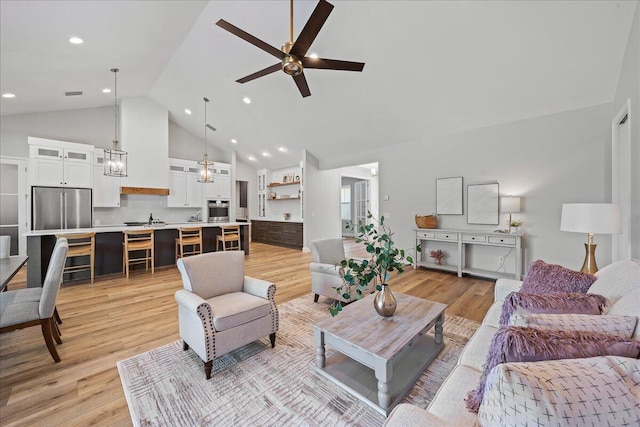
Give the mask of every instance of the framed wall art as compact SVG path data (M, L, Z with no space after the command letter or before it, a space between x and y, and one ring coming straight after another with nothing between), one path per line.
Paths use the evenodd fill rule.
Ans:
M495 225L499 224L499 187L498 183L488 183L484 184L472 184L467 186L467 224L484 224Z
M452 177L450 178L440 178L436 179L436 214L441 215L441 214L462 215L463 213L463 177Z

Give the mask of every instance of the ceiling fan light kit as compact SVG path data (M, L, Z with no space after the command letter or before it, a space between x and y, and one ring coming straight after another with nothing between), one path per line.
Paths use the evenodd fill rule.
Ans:
M293 40L293 0L290 0L290 41L284 43L280 50L257 38L222 19L215 24L279 59L280 63L276 64L237 80L238 83L245 83L275 72L281 70L287 75L292 76L302 96L306 97L311 95L304 73L304 68L311 69L321 69L351 71L361 72L365 64L357 62L317 58L313 56L307 57L306 54L326 21L334 6L325 0L320 0L295 42Z

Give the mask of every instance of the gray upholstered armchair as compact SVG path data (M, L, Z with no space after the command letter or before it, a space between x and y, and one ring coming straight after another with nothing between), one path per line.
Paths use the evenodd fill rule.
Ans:
M345 257L343 242L341 238L335 238L333 239L324 239L309 242L308 246L312 252L313 260L310 264L312 289L312 293L314 293L314 302L317 302L320 295L336 300L347 302L335 288L343 285L340 263ZM371 282L366 288L366 292L374 292L375 283ZM355 285L350 288L351 301L355 300Z
M184 289L176 292L175 297L179 307L179 332L182 339L184 350L193 349L203 361L206 377L210 379L214 358L269 335L273 348L279 324L279 318L275 298L276 284L244 275L244 251L220 252L209 253L178 259L177 266L181 274Z

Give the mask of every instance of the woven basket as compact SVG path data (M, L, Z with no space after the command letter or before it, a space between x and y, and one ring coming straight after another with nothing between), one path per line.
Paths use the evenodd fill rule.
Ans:
M433 214L434 215L429 215L425 216L415 215L415 220L416 224L419 228L432 229L436 228L437 224L437 215Z

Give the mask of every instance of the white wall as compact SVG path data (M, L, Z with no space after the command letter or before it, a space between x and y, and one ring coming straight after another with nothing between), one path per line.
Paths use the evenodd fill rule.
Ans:
M198 136L183 128L169 119L169 157L190 160L198 161L203 158L204 150L204 140ZM210 160L217 162L231 163L232 155L232 151L226 152L207 143L207 153Z
M637 6L632 27L627 44L622 68L613 105L613 110L610 120L623 106L627 99L631 99L629 123L631 127L631 198L631 257L640 259L640 7ZM609 160L611 156L609 147Z

